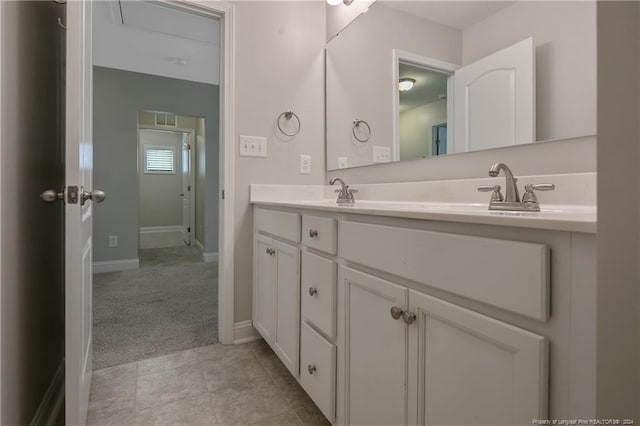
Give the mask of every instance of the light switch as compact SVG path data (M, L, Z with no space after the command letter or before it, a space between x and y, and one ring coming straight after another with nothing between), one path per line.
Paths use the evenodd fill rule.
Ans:
M389 147L377 146L373 146L373 163L385 163L391 161L391 148Z
M265 137L246 136L242 135L239 137L240 145L240 156L259 157L267 157L267 141Z

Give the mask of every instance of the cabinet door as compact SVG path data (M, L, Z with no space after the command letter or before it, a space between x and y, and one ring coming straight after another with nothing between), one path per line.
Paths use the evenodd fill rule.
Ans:
M275 300L274 261L273 240L256 233L254 243L254 277L253 300L253 326L269 344L273 344L275 335Z
M298 248L275 240L273 246L276 251L276 283L275 287L276 303L276 323L275 338L272 346L275 352L293 375L298 378L299 372L299 343L300 311L300 260Z
M407 327L401 318L397 320L392 318L390 311L394 306L405 310L407 306L407 289L392 283L342 266L339 273L339 283L341 318L341 356L344 367L338 380L343 381L342 397L344 406L344 423L354 425L407 425L406 397L407 355Z
M410 290L409 301L410 312L417 314L416 320L409 328L409 405L410 423L424 425L530 425L533 419L547 419L547 343L545 338L494 319L427 295Z

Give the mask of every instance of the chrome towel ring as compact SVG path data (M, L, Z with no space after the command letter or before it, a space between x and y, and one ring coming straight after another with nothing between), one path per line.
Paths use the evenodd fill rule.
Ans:
M292 111L285 111L278 116L277 121L277 126L281 133L289 137L297 135L300 131L301 127L301 122L298 116ZM281 126L280 122L283 117L289 120L293 118L297 121L297 129L294 133L289 133L285 132Z
M371 136L371 129L369 125L366 121L359 119L356 118L353 122L353 126L352 131L353 137L359 142L363 143L368 142ZM366 138L359 138L356 132L356 130L361 124L365 124L363 125L366 126L367 130L367 134Z

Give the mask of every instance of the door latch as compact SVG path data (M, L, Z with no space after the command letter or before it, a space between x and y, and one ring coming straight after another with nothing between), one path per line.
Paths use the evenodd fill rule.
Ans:
M79 187L77 186L68 186L67 189L67 203L70 204L77 204L78 202Z

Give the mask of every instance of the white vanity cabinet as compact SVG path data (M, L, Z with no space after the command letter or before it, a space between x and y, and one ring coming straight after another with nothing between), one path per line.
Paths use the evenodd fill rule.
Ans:
M299 215L292 213L256 210L254 249L253 325L278 356L284 364L295 377L299 376L300 318L300 251L298 247L300 223ZM290 242L281 241L277 238L288 238Z
M345 374L343 378L344 424L359 425L405 425L409 424L432 425L529 425L532 419L545 418L547 405L547 342L543 337L500 321L396 284L343 266L339 273L343 334L339 344Z
M590 307L595 299L595 234L586 233L373 216L342 211L328 211L256 205L254 275L254 326L273 348L331 423L339 425L522 425L537 419L594 417L596 359L593 352L596 323ZM283 223L297 223L297 235L293 226L282 232Z

